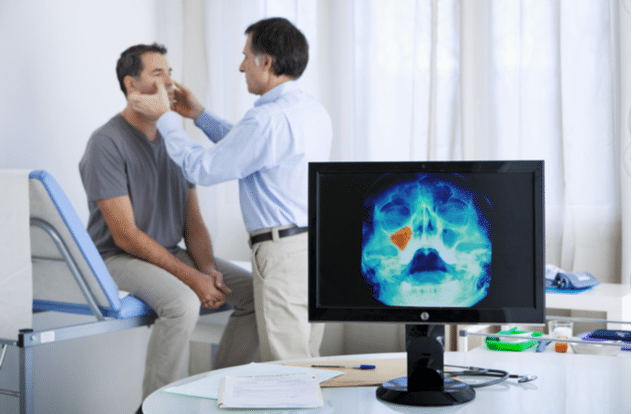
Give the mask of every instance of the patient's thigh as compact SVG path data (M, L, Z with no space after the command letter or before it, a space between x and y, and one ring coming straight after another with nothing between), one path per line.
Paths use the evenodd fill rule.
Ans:
M200 303L196 294L185 284L172 274L150 263L126 254L120 254L106 258L105 263L119 289L128 292L144 301L160 315L162 309L178 307L190 307L199 311ZM176 256L187 264L192 265L191 261L184 251Z

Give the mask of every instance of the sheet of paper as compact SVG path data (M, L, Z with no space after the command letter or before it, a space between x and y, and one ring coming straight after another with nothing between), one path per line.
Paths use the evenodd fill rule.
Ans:
M222 378L227 375L236 376L280 375L281 374L306 373L316 374L320 383L343 374L339 371L331 371L300 367L294 367L275 364L263 363L251 363L251 364L240 366L217 373L210 372L210 375L195 381L183 385L166 388L165 392L203 398L214 399L218 399Z
M308 373L291 374L256 376L227 376L223 378L217 405L221 408L284 408L288 409L321 407L324 403L316 374Z

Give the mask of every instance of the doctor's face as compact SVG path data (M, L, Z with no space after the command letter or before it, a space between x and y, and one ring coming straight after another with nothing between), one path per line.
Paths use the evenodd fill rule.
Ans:
M251 46L252 33L248 35L243 52L244 58L239 68L240 72L245 74L248 91L253 94L262 96L265 91L265 84L268 74L265 66L255 55L252 51Z

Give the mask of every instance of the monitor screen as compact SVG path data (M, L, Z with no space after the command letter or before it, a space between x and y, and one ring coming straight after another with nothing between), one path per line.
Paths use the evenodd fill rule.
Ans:
M502 323L544 323L544 256L543 161L469 161L465 162L341 162L309 163L309 321L373 321L439 324Z

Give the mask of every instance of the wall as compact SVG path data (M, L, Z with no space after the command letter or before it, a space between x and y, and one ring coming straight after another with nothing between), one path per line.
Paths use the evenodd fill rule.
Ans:
M78 165L90 134L125 106L124 96L119 88L115 72L116 61L123 50L132 44L155 41L156 17L154 2L149 0L126 1L112 0L105 2L23 0L0 2L0 39L0 78L3 82L0 97L0 168L46 169L54 176L66 193L85 224L88 216L86 199L78 172Z
M621 139L621 174L622 180L621 184L622 208L622 244L623 248L621 284L630 285L631 271L631 264L630 260L632 247L630 236L631 222L631 203L630 182L631 176L631 138L632 116L630 92L631 94L631 58L630 54L631 46L631 0L621 0L616 3L619 15L619 26L620 74L620 118L619 131Z

